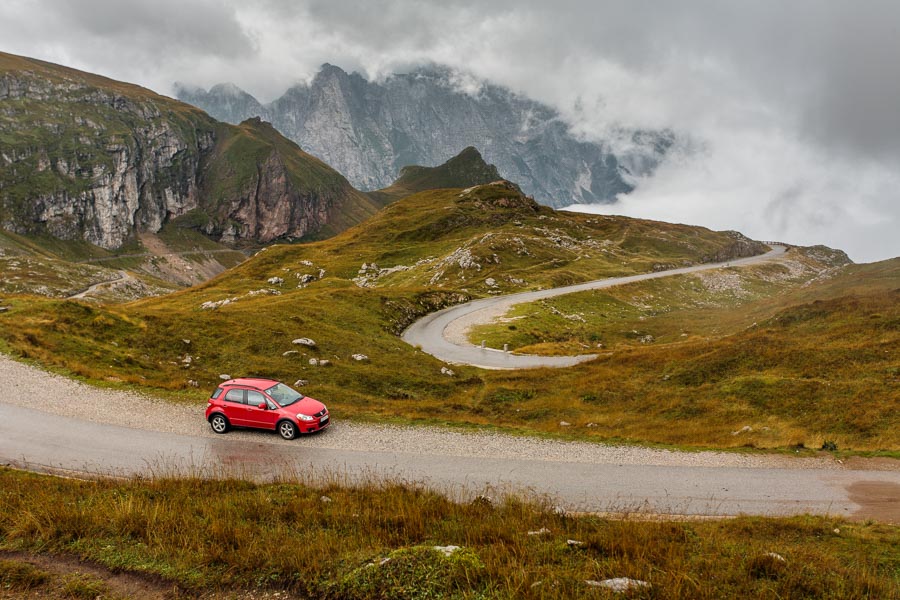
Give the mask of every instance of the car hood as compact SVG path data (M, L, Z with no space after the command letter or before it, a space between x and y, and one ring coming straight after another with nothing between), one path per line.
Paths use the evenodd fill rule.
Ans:
M314 415L325 409L325 405L319 401L310 397L305 397L287 408L289 410L308 415Z

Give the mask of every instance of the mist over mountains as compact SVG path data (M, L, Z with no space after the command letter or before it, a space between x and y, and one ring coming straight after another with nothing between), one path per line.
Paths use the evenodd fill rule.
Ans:
M255 116L271 122L281 133L341 172L358 189L372 190L391 185L405 165L435 166L448 160L470 145L479 148L486 161L496 165L501 175L520 184L523 190L545 204L559 208L571 204L612 203L618 195L632 191L636 177L648 175L660 164L674 140L670 132L631 131L624 134L628 150L616 152L609 143L579 140L554 109L488 82L475 83L444 67L423 67L404 74L394 74L381 81L368 81L357 73L350 73L326 63L309 84L296 84L274 101L265 105L232 83L222 83L207 90L183 84L175 84L177 98L207 111L213 118L236 124Z

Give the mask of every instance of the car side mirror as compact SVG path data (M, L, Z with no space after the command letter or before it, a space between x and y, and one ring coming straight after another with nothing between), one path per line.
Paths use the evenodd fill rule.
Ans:
M265 402L261 402L256 406L260 409L265 409L267 408L267 404Z

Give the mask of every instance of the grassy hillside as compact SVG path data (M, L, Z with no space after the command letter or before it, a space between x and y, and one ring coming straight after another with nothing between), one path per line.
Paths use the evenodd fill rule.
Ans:
M617 217L602 217L562 212L538 205L507 181L463 190L444 189L421 192L389 205L369 221L323 243L294 247L272 247L228 278L217 281L212 290L236 292L287 269L296 274L310 270L304 261L325 269L329 277L355 281L359 286L381 288L426 287L463 290L476 296L562 285L608 276L636 273L729 257L737 253L753 254L763 252L766 247L730 232L714 232L704 228ZM494 278L493 286L485 282Z
M480 425L593 439L618 439L697 446L818 447L831 440L844 450L900 450L896 411L896 301L897 275L894 263L833 269L842 257L819 250L796 250L784 267L755 267L739 281L751 292L748 302L735 302L717 292L707 294L709 315L690 317L701 304L677 279L669 290L654 289L672 310L655 309L661 321L629 308L612 324L616 332L639 322L660 337L660 343L642 344L625 335L603 337L611 345L599 360L570 369L508 373L453 366L454 376L440 373L443 363L403 343L397 336L417 316L482 294L554 285L710 259L755 246L731 234L631 219L559 213L537 206L502 184L469 191L443 190L423 192L393 204L365 224L328 240L311 244L271 247L208 283L158 299L105 308L27 297L6 296L0 335L10 352L95 381L134 385L201 403L223 375L255 374L308 382L303 391L327 401L337 418L395 419ZM804 318L805 304L821 297L832 303ZM316 348L292 345L293 338L312 337ZM311 358L331 361L327 367L309 365ZM774 306L764 305L764 297L777 292ZM724 310L736 316L715 326ZM591 343L591 329L580 332Z
M66 298L84 291L98 284L122 279L122 271L128 272L126 281L92 289L85 299L108 302L121 302L169 293L181 287L201 282L243 261L247 257L240 252L215 242L192 229L169 223L157 235L143 234L116 251L109 251L84 241L68 241L46 236L23 236L0 230L0 293L37 295L55 298Z
M852 272L872 275L880 269L889 272L893 271L893 263L864 268L859 266L847 267L845 254L820 247L804 248L789 248L781 260L742 267L735 267L631 284L608 289L577 293L516 306L494 323L473 328L468 335L473 344L485 340L489 348L501 348L506 343L512 351L534 354L571 354L639 346L681 343L736 333L790 306L819 297L828 288L812 285L826 282L840 274L837 285L846 296ZM884 288L873 281L865 291ZM816 289L814 296L805 292Z
M900 592L900 552L896 527L828 518L743 518L701 522L655 522L561 515L545 502L513 499L455 504L435 493L399 484L312 487L286 481L266 485L204 479L140 481L78 481L0 470L0 550L29 550L44 553L66 553L104 565L111 570L142 573L177 595L229 593L247 597L352 599L389 598L607 598L623 596L585 583L624 576L650 583L650 587L625 593L624 598L771 598L824 599L893 598ZM57 584L49 572L12 560L0 560L0 596L16 598L45 593ZM110 590L95 578L89 580L94 594L67 597L91 597ZM434 546L459 546L446 556Z

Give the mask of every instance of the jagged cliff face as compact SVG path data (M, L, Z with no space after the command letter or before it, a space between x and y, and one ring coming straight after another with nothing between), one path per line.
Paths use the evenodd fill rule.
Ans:
M197 109L134 86L42 62L0 53L0 227L21 234L47 234L63 239L82 239L110 250L120 247L138 231L156 232L168 221L187 216L207 233L225 241L269 242L280 237L305 237L326 229L344 228L375 212L376 204L352 188L343 177L278 134L267 125L256 121L237 127L219 123Z
M136 227L156 231L167 218L180 215L198 206L196 173L202 154L213 145L211 121L186 128L186 123L168 119L153 102L143 102L75 80L55 80L30 73L0 72L0 133L4 141L0 157L0 226L18 233L46 232L62 239L80 238L106 248L118 248Z
M452 73L444 68L422 69L409 74L394 75L382 82L373 82L326 64L310 84L294 86L276 101L264 106L233 85L213 87L209 92L181 87L175 91L181 99L199 106L217 118L232 121L258 115L273 123L279 131L346 175L355 186L371 190L388 186L406 165L434 166L443 163L469 145L479 148L487 161L495 164L503 176L516 181L539 201L557 207L577 203L613 202L617 194L631 192L633 177L653 171L673 141L669 135L637 131L633 136L633 151L618 157L605 145L577 140L552 109L497 86L485 85L475 94L466 93L455 86Z

